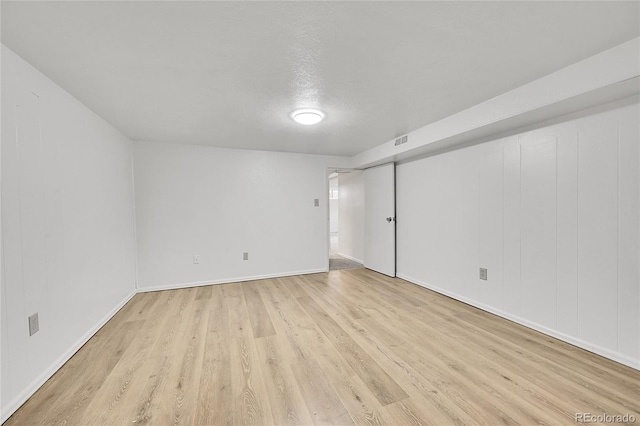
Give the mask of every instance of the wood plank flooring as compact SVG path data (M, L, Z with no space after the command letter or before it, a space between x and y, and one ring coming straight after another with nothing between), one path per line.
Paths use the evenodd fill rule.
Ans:
M345 425L575 424L575 413L633 415L640 423L640 372L399 279L392 279L362 268L311 275L138 294L4 424L8 426L49 424L84 425L286 425L336 424Z

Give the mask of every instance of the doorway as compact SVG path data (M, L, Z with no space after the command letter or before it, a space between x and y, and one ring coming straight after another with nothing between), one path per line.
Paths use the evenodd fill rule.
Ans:
M362 171L357 170L331 169L328 174L329 224L329 270L339 270L363 268L364 240L364 183Z

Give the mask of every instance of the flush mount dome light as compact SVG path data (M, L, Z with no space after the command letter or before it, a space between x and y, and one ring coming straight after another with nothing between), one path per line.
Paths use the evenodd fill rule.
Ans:
M300 124L307 125L313 125L318 123L325 118L325 114L321 111L314 109L299 109L291 113L291 118L295 121Z

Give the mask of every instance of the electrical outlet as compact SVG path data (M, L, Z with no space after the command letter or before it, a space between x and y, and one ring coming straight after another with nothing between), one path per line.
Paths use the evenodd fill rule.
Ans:
M243 252L243 260L249 260L249 253L247 252Z
M487 269L485 268L480 268L479 273L479 277L481 280L485 280L489 279L486 277L488 276Z
M319 200L320 199L316 198L314 200L314 205L315 207L319 207Z
M193 264L199 264L200 262L200 256L198 255L194 255L193 258Z
M36 313L28 317L29 331L29 335L31 336L37 332L39 331L39 324L38 313Z

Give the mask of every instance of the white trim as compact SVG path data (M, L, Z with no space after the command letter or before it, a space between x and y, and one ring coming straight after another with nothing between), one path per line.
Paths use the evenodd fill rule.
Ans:
M55 361L19 394L4 407L2 407L0 418L0 424L4 422L19 408L51 377L89 340L128 302L138 293L134 290L109 312L93 327L89 330L72 346Z
M348 259L359 263L364 264L363 260L359 259L356 258L343 253L338 252L337 255L344 257Z
M626 355L591 343L538 324L526 319L503 311L449 291L429 284L417 279L401 274L397 274L397 277L423 287L470 305L532 329L563 341L609 359L620 363L640 371L640 360L635 359Z
M278 273L232 278L219 279L213 280L193 282L171 284L156 286L151 286L138 288L138 292L148 292L164 290L169 290L193 287L241 282L244 281L249 281L282 277L320 273L325 273L328 271L324 269L316 269L310 270Z

